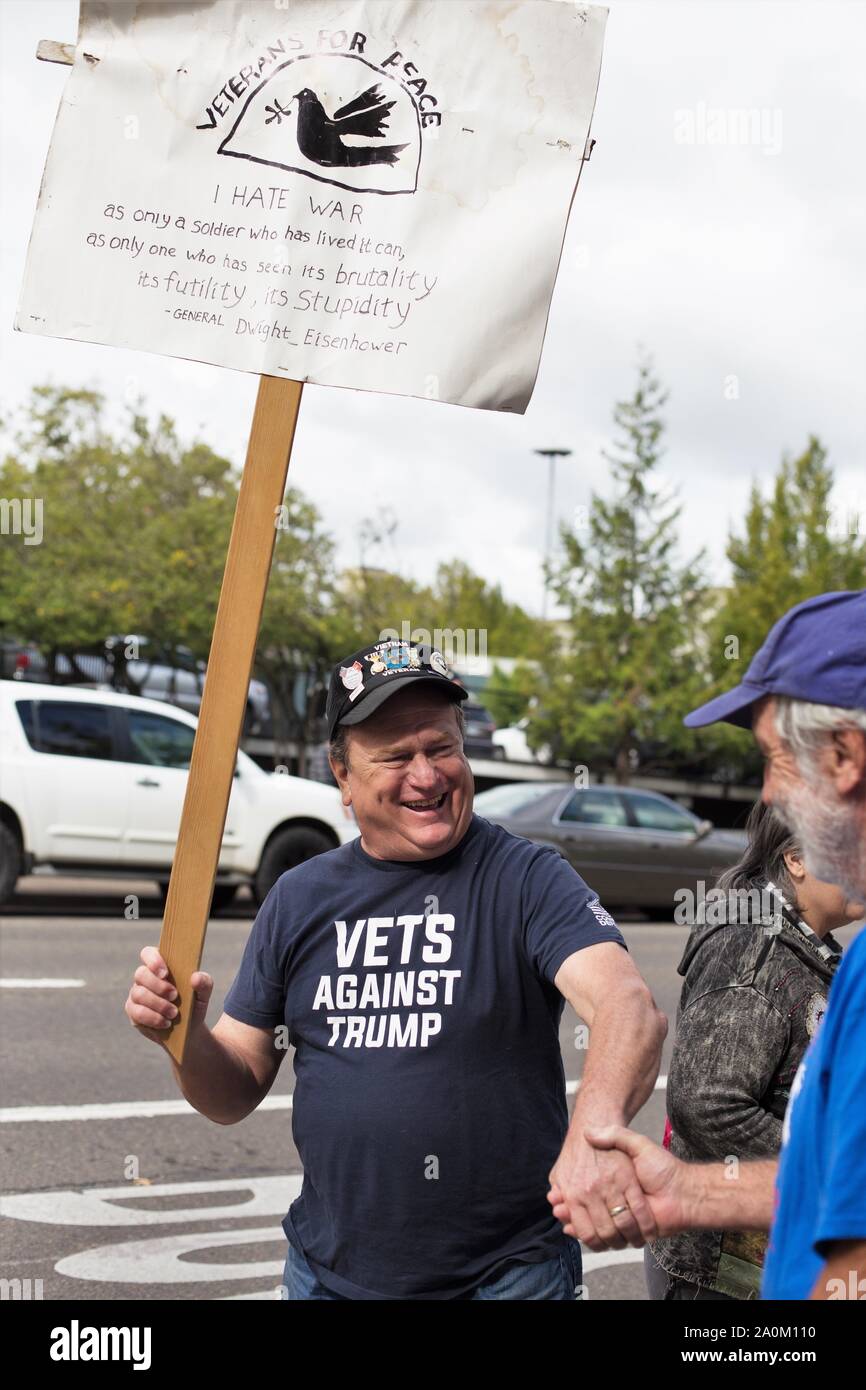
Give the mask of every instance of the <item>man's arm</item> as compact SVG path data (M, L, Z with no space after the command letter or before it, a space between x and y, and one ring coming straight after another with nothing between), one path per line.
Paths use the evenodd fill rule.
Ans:
M587 1139L596 1148L606 1151L615 1148L631 1159L638 1180L648 1201L661 1237L692 1229L769 1230L773 1218L777 1161L768 1159L740 1163L735 1167L725 1163L703 1164L685 1163L651 1140L624 1127L588 1128Z
M275 1030L250 1026L224 1013L211 1031L204 1021L214 982L206 972L195 972L190 979L193 991L192 1014L182 1068L169 1055L176 1082L188 1102L203 1115L220 1124L236 1123L256 1108L273 1083L286 1051L277 1047ZM124 1009L132 1024L144 1035L165 1048L166 1036L177 1011L177 993L163 958L155 947L144 947Z
M551 1190L547 1197L568 1234L573 1234L594 1249L622 1248L627 1244L641 1245L657 1235L651 1208L637 1182L630 1160L612 1148L604 1153L589 1145L583 1133L587 1126L626 1125L653 1092L668 1021L656 1007L649 989L626 952L616 943L606 941L569 955L555 976L555 984L590 1029L590 1043L571 1123L561 1152L550 1174ZM623 1204L628 1210L612 1218L609 1210Z
M736 1167L725 1163L682 1165L686 1170L682 1193L683 1206L682 1220L671 1230L666 1220L662 1234L670 1234L683 1229L723 1229L768 1231L772 1223L775 1197L775 1182L778 1164L776 1159L739 1162Z
M832 1251L817 1280L810 1296L811 1300L861 1299L866 1298L866 1239L833 1243Z
M188 1036L182 1069L171 1059L176 1082L185 1097L195 1109L217 1123L232 1124L242 1120L256 1108L272 1086L285 1052L276 1048L276 1030L252 1027L223 1013L212 1030L205 1025Z

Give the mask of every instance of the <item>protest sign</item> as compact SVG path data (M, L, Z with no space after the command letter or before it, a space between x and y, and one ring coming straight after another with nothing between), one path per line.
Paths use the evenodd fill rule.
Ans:
M606 10L565 0L296 0L290 5L254 0L106 3L83 0L75 63L61 103L42 185L16 326L25 331L139 349L314 383L412 395L471 406L524 412L535 380L566 224L587 141L598 81Z

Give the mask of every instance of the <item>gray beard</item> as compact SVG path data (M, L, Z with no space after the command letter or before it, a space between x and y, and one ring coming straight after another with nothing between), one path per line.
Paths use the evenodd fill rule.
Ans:
M776 809L800 842L807 871L822 881L838 886L848 898L861 902L866 900L866 848L855 811L845 807L832 793L828 794L822 780L804 780L803 784L773 802Z

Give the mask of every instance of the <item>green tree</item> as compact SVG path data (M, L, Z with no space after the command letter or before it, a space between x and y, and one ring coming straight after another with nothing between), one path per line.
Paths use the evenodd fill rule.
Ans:
M732 568L732 582L725 594L712 628L710 659L719 690L738 680L773 624L794 604L822 592L859 588L866 584L866 542L860 518L839 516L831 503L835 479L824 448L816 436L810 436L805 450L795 459L784 458L766 498L754 483L740 534L731 531L726 552Z
M237 470L203 443L181 444L172 421L162 415L152 425L140 409L131 412L125 424L111 431L105 421L105 403L100 393L45 387L36 390L0 467L0 495L42 501L43 543L30 546L11 536L0 550L0 627L8 636L37 643L46 653L100 645L110 633L141 633L167 651L184 644L200 659L208 655L238 488ZM256 665L283 690L291 683L286 662L294 673L322 663L332 602L333 546L314 509L295 489L289 489L279 521L273 569L263 619Z
M766 495L754 483L740 530L730 530L726 553L732 569L731 584L714 592L703 632L697 632L697 663L709 676L700 703L738 684L773 624L794 604L823 592L863 587L866 582L866 546L860 517L841 516L832 505L834 476L823 445L811 435L803 452L794 459L784 457ZM699 760L727 781L745 781L758 778L762 762L753 741L747 734L724 724L699 731Z
M540 663L519 662L513 670L507 672L497 664L483 693L484 704L500 727L514 725L535 710L538 705L543 678L540 673ZM541 721L530 722L526 730L527 741L537 752L543 743L540 731ZM553 651L553 637L547 639Z
M455 559L438 565L432 588L432 603L438 629L475 633L474 652L486 650L488 657L522 657L532 660L542 657L546 649L545 629L519 605L505 600L500 584L490 584L463 560Z
M286 756L284 745L291 738L300 745L299 771L305 771L305 746L316 741L330 666L341 654L342 626L338 611L338 594L335 577L333 539L321 529L318 510L296 489L287 489L277 527L274 555L256 651L256 673L267 680L273 693L274 732L280 761Z
M558 598L568 608L567 635L558 659L547 668L539 693L539 707L530 713L530 739L533 744L547 743L559 758L613 770L618 781L625 782L641 765L668 765L691 746L694 738L682 726L682 716L700 694L700 678L690 657L706 600L702 553L686 564L677 559L677 523L681 510L672 497L658 488L655 475L662 453L664 392L648 359L639 361L637 386L631 398L616 404L614 419L618 434L611 452L604 452L615 485L612 497L593 494L585 529L560 527L565 560L551 574Z
M383 631L415 633L423 630L433 638L438 633L447 655L527 656L534 659L544 647L535 621L518 605L506 601L499 585L490 585L461 559L439 563L432 585L425 585L367 561L381 557L386 539L392 535L397 525L385 517L362 522L362 564L342 572L339 626L347 641L340 654L374 639Z
M109 633L142 632L164 646L184 643L200 655L206 655L237 486L229 463L202 444L182 448L170 420L162 416L152 428L141 414L133 413L124 429L112 433L105 423L105 404L100 393L45 387L35 391L24 421L0 467L0 491L4 496L29 497L42 506L43 536L41 544L5 543L0 554L0 626L11 635L34 642L47 652L100 644Z

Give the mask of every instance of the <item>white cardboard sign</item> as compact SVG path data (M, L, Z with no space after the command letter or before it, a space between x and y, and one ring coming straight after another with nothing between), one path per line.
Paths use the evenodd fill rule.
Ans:
M83 0L75 62L61 101L35 217L16 326L21 331L132 348L322 384L426 397L474 407L524 412L536 377L566 224L589 133L600 68L606 9L562 0L143 0Z

